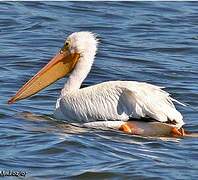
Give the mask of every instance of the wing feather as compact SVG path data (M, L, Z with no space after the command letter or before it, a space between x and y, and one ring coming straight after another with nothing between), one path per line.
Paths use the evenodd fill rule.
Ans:
M161 122L171 121L175 121L178 125L178 126L182 126L184 124L182 114L178 111L177 111L172 101L179 102L170 97L169 93L163 91L160 87L145 83L141 83L135 82L137 83L128 83L128 85L127 86L123 86L125 93L128 98L128 103L133 102L132 105L135 112L136 113L132 112L136 115L139 115L140 117L144 117L148 116Z

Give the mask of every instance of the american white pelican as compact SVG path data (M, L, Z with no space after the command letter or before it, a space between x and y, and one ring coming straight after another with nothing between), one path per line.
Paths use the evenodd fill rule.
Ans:
M70 121L86 123L87 126L94 126L93 122L97 124L102 124L108 126L109 121L113 127L113 122L119 124L120 129L127 132L131 132L132 127L131 122L127 121L130 119L151 119L158 122L170 124L179 133L183 132L177 130L184 125L183 118L180 112L176 110L173 101L178 102L169 96L169 94L161 89L161 87L142 82L130 81L112 81L106 82L80 89L82 83L89 73L93 63L97 49L98 42L96 36L90 32L75 32L69 36L65 42L63 47L49 63L44 67L21 88L8 102L10 104L22 99L24 99L38 92L64 76L70 73L70 75L61 92L61 94L57 101L54 116L57 118Z

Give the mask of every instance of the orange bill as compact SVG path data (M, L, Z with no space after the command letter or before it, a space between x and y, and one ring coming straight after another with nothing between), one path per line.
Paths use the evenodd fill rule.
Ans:
M69 51L65 51L67 52L59 53L44 67L34 76L24 85L19 89L15 96L11 98L8 102L8 104L11 104L15 102L26 98L31 96L35 94L41 90L45 88L54 82L63 77L72 71L78 60L80 56L78 53L71 54Z

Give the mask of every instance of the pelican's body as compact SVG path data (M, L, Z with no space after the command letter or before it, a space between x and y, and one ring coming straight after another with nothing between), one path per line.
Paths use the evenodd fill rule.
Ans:
M71 121L86 122L101 120L117 120L126 121L133 118L137 119L144 117L149 117L158 121L164 122L169 121L175 121L180 128L183 124L182 115L176 110L171 100L172 100L168 93L162 90L158 87L153 85L141 82L131 81L109 81L92 86L81 89L79 89L69 92L65 92L63 96L58 99L54 115L58 118Z
M25 84L9 102L12 103L18 100L26 98L39 91L69 73L71 73L61 92L61 94L57 101L54 116L57 118L67 120L74 122L81 122L83 123L99 121L127 121L131 118L139 119L144 118L150 118L159 122L170 123L179 129L184 124L182 115L176 110L172 101L177 101L170 97L168 93L162 90L160 87L146 83L133 81L110 81L80 89L80 87L83 81L87 76L93 64L98 44L96 37L91 32L78 32L70 35L66 41L65 45L57 55L40 71L29 81Z

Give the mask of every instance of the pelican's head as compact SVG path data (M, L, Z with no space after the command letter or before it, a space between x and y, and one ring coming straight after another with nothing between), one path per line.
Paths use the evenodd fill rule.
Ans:
M24 85L19 89L15 96L11 98L7 103L11 104L22 99L24 99L38 92L51 84L61 78L62 78L70 73L78 63L80 59L84 56L89 59L90 56L94 57L97 49L97 40L94 34L90 32L75 32L70 35L66 40L63 47L60 50L50 62L45 66L34 76Z
M77 32L73 33L67 38L63 47L61 50L64 51L65 47L67 49L68 47L68 51L71 53L77 53L82 55L82 56L86 54L87 55L92 54L90 55L95 55L97 48L97 44L98 42L96 38L95 34L94 34L90 32Z

